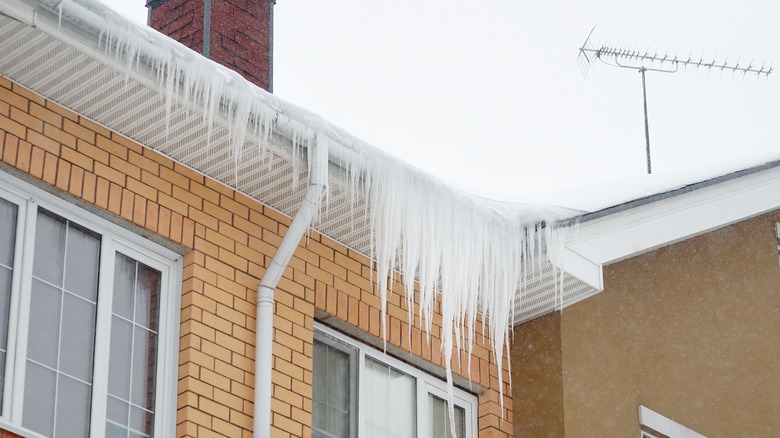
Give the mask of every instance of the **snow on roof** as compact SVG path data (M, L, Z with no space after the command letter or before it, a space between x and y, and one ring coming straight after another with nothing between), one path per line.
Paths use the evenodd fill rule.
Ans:
M455 189L353 136L319 116L276 97L248 82L236 73L203 57L180 44L150 29L133 23L94 0L41 0L41 4L55 14L62 25L66 23L98 38L90 50L102 52L124 64L128 76L141 72L155 81L169 108L163 123L168 127L175 102L184 101L211 129L217 117L225 117L229 122L236 168L251 148L265 148L272 135L281 135L291 140L295 150L316 144L327 148L330 161L338 166L344 174L353 196L366 198L371 236L371 255L377 267L377 290L384 308L391 278L397 275L404 284L409 315L412 319L416 278L419 285L420 321L428 331L432 328L435 296L441 304L443 353L448 381L451 387L451 360L455 349L471 351L478 314L488 321L488 339L492 345L495 363L503 363L504 345L508 343L511 317L518 291L523 290L531 272L549 259L569 229L567 220L578 215L578 211L552 206L509 203L483 199ZM499 385L502 389L502 373L498 373Z
M296 149L316 144L328 147L330 160L343 171L353 196L367 199L371 239L371 257L376 260L378 292L384 305L390 277L397 271L403 280L411 319L415 278L419 283L421 323L431 329L434 298L439 290L443 316L442 339L448 378L451 383L451 361L454 349L471 349L477 314L481 314L489 320L489 337L497 363L502 364L503 348L508 339L510 315L519 291L524 291L531 272L561 248L572 223L582 213L577 210L552 206L544 203L569 205L591 211L693 182L698 178L716 176L712 168L702 172L637 178L636 184L611 184L584 190L587 195L525 198L536 204L504 202L482 198L457 190L353 136L319 116L276 97L248 82L236 73L205 58L154 30L134 24L95 0L40 0L43 5L66 21L91 34L98 35L101 49L124 62L128 75L142 71L152 76L172 108L174 98L182 98L211 127L219 114L229 120L234 159L237 167L249 148L266 148L265 142L249 142L249 137L268 140L274 133L290 139ZM157 123L169 124L170 112L165 120Z

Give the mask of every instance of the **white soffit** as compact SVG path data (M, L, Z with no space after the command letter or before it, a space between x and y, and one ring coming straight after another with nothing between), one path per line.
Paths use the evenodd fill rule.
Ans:
M780 166L775 166L726 179L703 183L702 187L678 194L672 191L667 197L659 196L659 200L612 213L607 210L605 215L591 220L586 219L580 224L579 231L566 245L568 252L564 257L566 265L575 264L578 259L584 259L598 266L604 266L679 241L776 209L780 206ZM589 280L590 285L601 286L590 282L595 274L591 267L590 273L585 272L580 278Z
M95 37L64 22L60 28L56 15L36 9L34 4L3 0L0 8L0 74L64 106L208 176L213 178L291 217L297 209L305 192L307 174L304 156L294 157L290 139L274 133L264 152L255 149L244 156L238 169L231 154L232 142L227 121L217 117L208 142L208 129L198 112L177 101L171 111L167 132L164 124L167 108L165 95L153 79L136 71L130 71L95 45ZM361 195L354 199L343 180L343 171L332 164L329 204L314 227L317 231L364 255L370 254L370 233L365 199ZM513 323L519 324L581 300L599 291L571 274L562 275L547 262L531 274L526 288L518 292L513 313ZM265 141L249 135L247 141Z

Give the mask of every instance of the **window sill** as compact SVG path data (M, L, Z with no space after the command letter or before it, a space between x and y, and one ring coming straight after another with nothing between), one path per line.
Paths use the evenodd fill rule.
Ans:
M12 433L24 438L46 438L44 436L29 430L20 427L12 424L3 419L0 419L0 430Z

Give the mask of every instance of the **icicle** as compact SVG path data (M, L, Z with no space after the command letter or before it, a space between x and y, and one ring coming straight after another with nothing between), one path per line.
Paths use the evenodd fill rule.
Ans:
M517 299L522 300L527 280L550 261L550 255L561 251L567 227L558 224L560 220L575 215L573 211L548 207L503 204L463 194L360 141L315 115L281 100L250 84L238 75L153 32L125 21L91 0L45 0L62 18L83 20L99 31L107 54L119 58L128 71L143 62L150 67L164 100L166 137L177 108L197 108L207 128L207 140L212 141L214 125L223 117L227 118L231 150L237 169L246 147L248 130L260 139L258 146L264 153L264 144L276 133L292 139L295 175L301 146L310 154L315 142L328 142L332 160L348 172L344 182L348 187L350 203L354 208L361 197L365 200L363 210L353 212L353 217L364 217L369 224L369 255L372 262L371 281L380 297L382 333L387 343L387 299L396 278L401 282L410 330L415 322L414 311L418 312L417 324L423 328L430 346L436 302L441 304L442 328L440 335L450 401L453 395L452 354L458 354L458 366L462 373L461 353L467 352L467 374L471 375L471 359L478 317L482 328L482 342L487 338L497 366L501 408L503 412L503 362L511 331L510 322ZM558 279L557 308L564 306L563 270L555 270ZM449 402L451 422L454 417L454 405ZM415 293L420 301L415 309Z

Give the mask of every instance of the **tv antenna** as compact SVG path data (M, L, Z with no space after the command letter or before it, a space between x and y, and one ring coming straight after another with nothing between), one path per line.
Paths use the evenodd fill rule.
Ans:
M666 73L676 73L681 66L685 69L692 67L699 69L716 70L732 72L732 76L738 73L742 73L743 78L749 74L755 74L758 79L762 76L767 78L773 71L773 66L766 67L765 62L759 67L754 60L747 64L741 64L741 59L734 63L730 63L727 56L723 61L718 61L714 58L694 57L692 52L686 57L680 58L677 54L671 56L668 50L664 52L636 49L625 46L617 46L609 44L603 44L596 48L591 43L590 39L595 29L595 24L584 43L579 49L578 64L584 76L588 74L593 64L598 60L610 66L636 70L641 74L644 106L644 114L646 145L647 174L652 174L651 164L646 84L646 72L650 71Z

